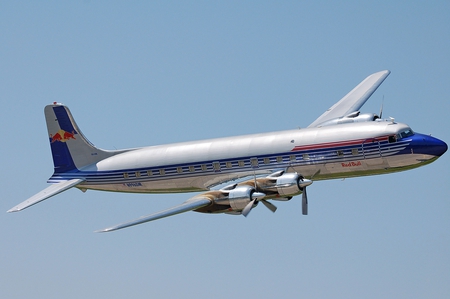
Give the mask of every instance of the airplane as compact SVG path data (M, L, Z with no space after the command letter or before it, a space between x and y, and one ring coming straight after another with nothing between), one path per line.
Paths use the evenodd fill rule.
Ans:
M266 133L118 150L103 150L93 145L81 132L68 107L60 103L55 102L44 109L55 172L49 179L50 186L9 210L8 212L17 212L74 187L84 192L90 189L94 190L135 193L164 193L201 192L181 204L171 208L97 231L108 232L136 225L189 211L208 213L223 213L247 216L254 207L261 203L273 212L278 208L268 200L285 201L302 194L302 215L308 215L308 201L306 189L314 181L384 174L413 169L433 162L447 151L447 143L434 137L414 132L408 125L397 122L393 118L385 119L374 113L361 113L360 109L390 73L389 69L371 74L306 128ZM213 189L229 183L226 187Z

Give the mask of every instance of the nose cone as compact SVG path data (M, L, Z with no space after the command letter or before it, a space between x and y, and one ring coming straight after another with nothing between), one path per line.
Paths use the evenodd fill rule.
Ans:
M427 143L428 151L428 153L432 155L439 156L443 155L447 150L448 148L447 144L443 141L439 139L430 136L426 136L429 138L426 138L425 142Z
M438 146L440 147L439 152L440 152L439 156L443 154L447 151L448 147L446 143L442 141L439 142L442 143Z
M438 140L440 144L438 145L439 149L438 150L440 154L437 155L441 156L442 155L447 151L448 147L446 143L445 142L438 139Z
M443 141L441 140L428 135L419 134L415 134L414 142L417 147L417 148L421 153L436 156L438 157L442 155L446 152L448 148L447 144ZM416 149L413 151L416 152Z

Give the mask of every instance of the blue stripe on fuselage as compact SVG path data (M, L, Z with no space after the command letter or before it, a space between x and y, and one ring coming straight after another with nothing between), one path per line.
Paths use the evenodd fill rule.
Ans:
M258 169L263 170L302 166L316 164L348 162L372 158L385 157L394 155L404 151L410 140L400 140L394 143L389 143L385 137L383 141L331 147L311 150L304 150L267 155L256 157L241 157L239 158L209 161L200 161L193 163L170 165L146 168L125 169L110 171L83 171L64 174L59 173L51 178L51 180L61 180L77 177L81 177L86 178L86 183L121 183L133 181L152 181L182 178L182 177L210 175L216 173L212 165L215 161L220 163L220 171L225 174L228 173L250 171L255 168L251 165L250 160L254 158L258 159ZM239 165L238 161L244 161L244 165ZM164 175L158 171L164 168ZM194 167L194 171L190 171L189 166ZM231 168L227 167L227 163L231 163ZM151 171L152 175L148 175L147 171ZM353 150L358 149L357 155ZM203 164L207 168L202 168ZM281 157L282 161L277 160Z

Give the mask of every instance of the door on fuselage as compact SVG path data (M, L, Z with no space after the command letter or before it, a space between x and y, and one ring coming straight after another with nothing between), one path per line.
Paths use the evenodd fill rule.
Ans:
M379 166L384 164L385 162L382 156L381 147L380 141L375 138L369 138L371 139L367 139L362 143L362 147L363 157L365 162L367 166Z

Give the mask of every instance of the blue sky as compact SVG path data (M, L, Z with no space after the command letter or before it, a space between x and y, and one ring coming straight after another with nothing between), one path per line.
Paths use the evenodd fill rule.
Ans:
M301 216L301 198L279 203L275 215L263 208L254 209L249 217L188 213L108 234L94 234L95 230L160 210L182 202L194 194L140 195L70 190L20 213L6 214L7 210L44 188L53 169L43 113L44 106L54 101L63 102L69 106L84 134L99 147L113 149L305 127L368 75L387 68L393 72L363 108L364 112L378 112L384 97L384 115L409 124L415 131L431 134L449 143L450 45L450 4L446 1L379 1L373 2L347 1L337 4L319 0L313 3L258 1L195 1L191 3L172 1L137 1L130 4L124 1L13 1L1 1L0 9L0 85L2 149L1 162L3 171L0 228L2 239L0 282L0 297L5 298L295 298L448 298L450 294L450 217L448 153L432 164L412 171L382 176L315 182L308 190L310 216Z

